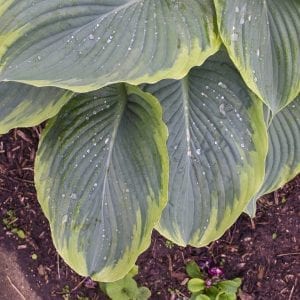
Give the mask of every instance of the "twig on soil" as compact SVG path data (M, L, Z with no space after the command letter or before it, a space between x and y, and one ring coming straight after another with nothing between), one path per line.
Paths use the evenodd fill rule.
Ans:
M71 293L76 291L84 282L88 277L86 277L82 279L71 291Z
M6 276L8 280L11 285L20 296L23 300L26 300L25 296L21 293L19 289L13 284L9 276Z
M31 167L21 167L21 170L24 171L30 171L34 172L34 169ZM12 169L8 171L11 173L13 173L19 171L19 169Z
M3 176L4 178L9 180L12 181L19 182L23 182L31 184L34 184L34 181L32 180L27 180L20 178L17 177Z
M173 268L172 259L170 255L168 253L167 256L169 264L169 272L172 273L173 272Z
M298 277L297 279L296 277L295 282L291 290L288 300L291 300L294 292L295 288L297 285Z
M0 187L0 190L5 191L12 193L13 191L10 190L2 187Z
M156 248L156 239L154 239L153 243L152 252L153 258L156 258L156 250L155 252Z
M57 265L58 279L61 279L60 272L60 267L59 256L57 253Z
M278 254L277 257L280 257L294 255L300 255L300 252L291 252L293 253L288 253Z
M279 204L279 195L278 191L275 191L274 194L274 198L276 206L277 205Z

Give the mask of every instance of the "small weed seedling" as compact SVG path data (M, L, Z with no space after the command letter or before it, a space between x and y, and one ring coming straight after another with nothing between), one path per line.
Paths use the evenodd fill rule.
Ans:
M172 249L174 247L174 243L172 241L168 240L165 241L165 246L170 249Z
M19 238L21 239L25 239L26 237L26 235L24 231L16 226L16 222L18 219L15 214L14 211L10 210L8 210L5 215L5 216L2 221L7 230L14 234Z
M201 271L198 265L195 261L190 261L186 267L186 271L190 278L191 278L188 282L188 289L192 294L191 300L236 300L237 298L236 294L241 284L241 278L236 278L232 280L226 280L222 279L223 272L219 267L208 268L207 272Z
M146 300L150 298L151 294L150 290L145 287L138 287L137 283L133 277L138 274L138 267L134 266L132 270L123 278L117 281L109 283L100 283L100 288L110 299L115 300Z

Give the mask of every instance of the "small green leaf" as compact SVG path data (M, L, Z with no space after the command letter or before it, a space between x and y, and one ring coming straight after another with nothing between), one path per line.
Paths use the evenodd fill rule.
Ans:
M202 278L203 276L203 275L198 265L195 261L191 261L187 263L186 267L186 271L189 276L189 277L194 278Z
M217 296L220 292L218 288L214 286L212 286L206 289L206 294L211 298L209 299L215 300Z
M195 300L210 300L211 298L206 295L202 294L198 295L195 297Z
M229 293L236 293L242 282L240 278L236 278L233 280L226 280L220 281L217 285L218 287L222 289L222 291Z
M188 290L193 293L196 293L201 291L205 289L205 281L203 279L197 278L193 278L188 281Z
M236 300L237 298L236 294L232 293L222 292L220 292L215 299L216 300Z
M26 234L25 233L22 229L14 228L10 231L13 233L17 235L20 239L24 239L26 238Z
M118 281L110 283L106 283L106 289L105 289L108 296L113 300L129 300L136 299L136 297L138 290L137 284L135 280L128 276L124 276L126 277Z
M138 293L136 299L139 300L146 300L150 298L151 296L151 291L146 287L140 287L138 291Z

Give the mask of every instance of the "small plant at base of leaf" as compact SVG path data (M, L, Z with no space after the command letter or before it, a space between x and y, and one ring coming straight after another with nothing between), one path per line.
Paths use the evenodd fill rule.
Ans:
M18 219L15 214L13 210L8 210L5 215L5 216L2 221L7 230L8 230L19 238L21 239L25 239L26 237L26 235L24 231L16 226L16 221L17 223Z
M138 274L138 267L134 266L132 270L123 278L117 281L109 283L99 283L101 289L110 299L115 300L146 300L150 298L151 294L150 290L146 287L138 287L137 283L133 277Z
M172 249L174 247L174 243L172 241L168 240L165 241L165 246L170 249Z
M236 294L241 284L241 278L236 278L232 280L226 280L222 279L223 275L223 271L217 267L208 268L208 272L205 272L200 269L198 265L195 261L190 261L186 267L186 271L190 278L187 285L188 289L192 294L191 300L236 300L237 298Z

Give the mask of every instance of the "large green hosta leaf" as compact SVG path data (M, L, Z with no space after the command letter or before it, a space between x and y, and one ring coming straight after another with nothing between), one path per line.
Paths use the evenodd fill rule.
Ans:
M202 67L193 68L187 76L180 81L172 80L166 80L154 85L143 87L154 94L160 100L164 110L164 117L169 129L168 147L170 160L170 171L169 202L163 213L158 230L169 239L181 245L203 246L219 237L237 218L250 200L260 187L264 174L264 164L267 148L266 129L263 118L263 104L253 93L248 90L237 71L224 53L220 53L210 58Z
M255 217L256 207L256 199L267 193L269 193L281 187L287 182L295 177L300 171L300 95L294 101L281 111L274 117L268 130L269 140L269 149L266 162L266 172L264 184L257 195L249 204L246 211L251 217Z
M207 57L217 51L220 43L217 33L213 0L146 0L50 0L0 0L0 80L8 80L19 81L40 86L53 85L81 92L94 90L110 83L124 81L136 84L144 82L154 82L166 78L182 78L191 67L202 64Z
M0 134L6 133L11 129L17 127L29 127L37 125L58 113L60 109L74 94L73 92L51 87L38 88L24 84L7 82L9 83L0 82Z
M228 50L231 57L240 71L244 79L248 85L272 110L276 112L293 100L297 96L300 90L300 0L260 0L256 1L250 0L215 0L219 29L222 38Z
M68 103L62 110L57 117L51 120L43 134L37 155L35 179L38 197L44 212L49 220L54 242L60 254L79 274L88 275L99 281L114 281L124 276L133 266L138 255L149 246L151 233L154 225L158 220L167 201L168 169L168 159L166 143L167 130L162 120L161 107L154 97L141 91L137 88L123 84L117 84L92 93L79 95Z

